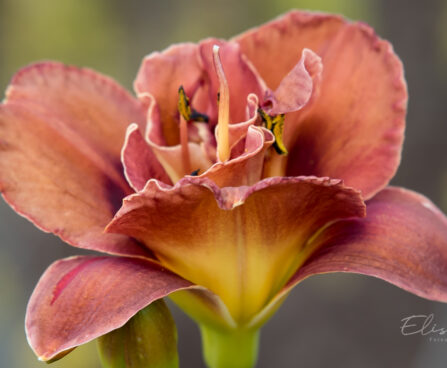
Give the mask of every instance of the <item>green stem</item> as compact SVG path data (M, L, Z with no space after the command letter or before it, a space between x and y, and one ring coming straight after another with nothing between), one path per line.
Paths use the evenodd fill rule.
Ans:
M209 368L250 368L254 367L257 359L259 340L259 329L238 329L230 330L216 329L202 324L200 327L202 338L204 358Z

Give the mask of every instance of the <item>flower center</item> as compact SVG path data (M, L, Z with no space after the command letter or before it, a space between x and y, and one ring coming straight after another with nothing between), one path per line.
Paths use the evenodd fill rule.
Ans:
M230 118L230 91L221 58L220 48L217 44L212 47L214 69L218 80L217 103L217 123L215 127L215 141L211 127L204 124L195 124L199 122L209 122L209 117L193 109L189 98L182 85L178 90L178 102L180 146L177 152L182 156L178 158L176 168L177 178L193 175L198 175L197 169L206 171L213 162L225 162L229 160L231 155ZM272 102L268 100L258 106L259 119L257 123L251 120L251 124L259 124L260 119L263 126L274 134L275 141L272 146L278 155L287 155L287 150L283 140L285 114L269 114L272 109ZM270 161L277 156L272 152L266 152L266 161ZM202 156L209 160L205 165L200 161ZM200 106L204 107L202 103L198 100Z

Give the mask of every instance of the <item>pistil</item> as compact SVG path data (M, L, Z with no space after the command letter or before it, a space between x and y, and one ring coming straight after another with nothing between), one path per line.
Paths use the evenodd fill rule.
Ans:
M217 134L217 157L220 162L225 162L230 158L229 135L229 89L219 54L219 46L214 45L213 50L213 56L214 64L219 81L218 115Z

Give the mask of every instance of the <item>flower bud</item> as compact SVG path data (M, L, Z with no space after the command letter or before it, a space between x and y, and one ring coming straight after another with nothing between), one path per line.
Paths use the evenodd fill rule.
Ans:
M101 362L105 368L178 368L177 340L177 332L175 323L164 301L161 299L154 302L131 318L125 325L105 335L98 338L98 345Z

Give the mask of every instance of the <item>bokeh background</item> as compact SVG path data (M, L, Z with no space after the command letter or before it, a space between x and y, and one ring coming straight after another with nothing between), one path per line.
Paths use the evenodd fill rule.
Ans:
M227 38L248 28L262 23L292 8L301 8L341 13L350 18L370 23L381 36L391 41L404 63L410 96L407 130L402 165L393 183L423 192L447 212L447 2L443 0L410 1L406 0L187 0L140 1L132 0L0 0L0 89L4 90L14 72L19 68L36 60L51 59L93 68L112 76L129 89L141 60L149 52L162 49L175 42L194 41L210 36ZM409 315L435 313L436 324L447 328L447 305L424 300L379 280L362 276L338 274L314 277L300 284L275 316L263 329L259 367L345 367L375 368L380 367L445 367L447 360L447 342L434 343L422 336L402 336L400 332L401 319ZM44 363L38 362L27 345L23 325L26 303L40 275L53 260L82 252L63 243L54 236L40 232L1 201L0 206L0 367L9 368L45 367ZM198 329L182 313L173 307L179 330L179 348L182 367L203 367ZM94 342L76 350L52 367L74 367L99 368Z

